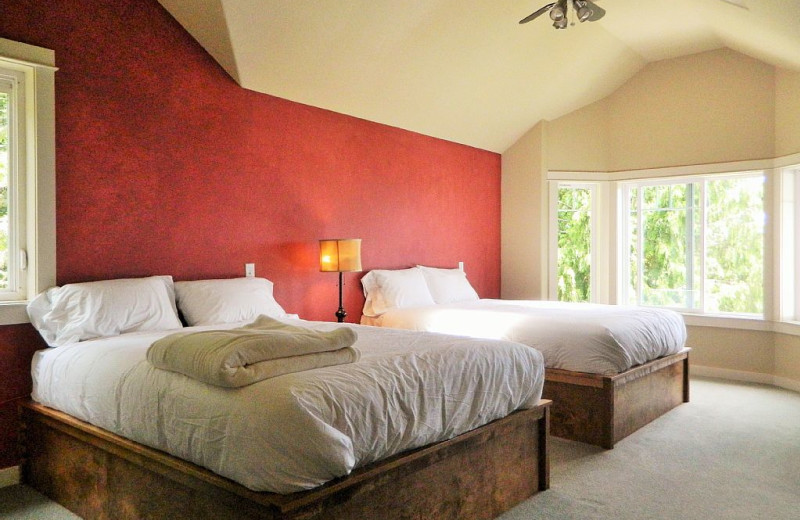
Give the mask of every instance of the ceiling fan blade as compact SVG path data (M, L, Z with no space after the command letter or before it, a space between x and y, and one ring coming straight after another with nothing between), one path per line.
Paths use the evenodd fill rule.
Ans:
M586 1L592 11L592 15L586 21L595 21L599 20L605 16L606 12L605 10L598 6L593 2L589 0Z
M546 5L519 21L519 24L527 23L538 17L552 8L557 2L554 2Z

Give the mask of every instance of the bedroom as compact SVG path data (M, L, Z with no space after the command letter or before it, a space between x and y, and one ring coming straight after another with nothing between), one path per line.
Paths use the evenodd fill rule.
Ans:
M545 171L604 172L781 158L800 153L800 80L798 72L724 49L650 62L618 89L539 124L534 120L505 147L494 149L465 146L242 89L157 2L3 1L0 5L0 37L54 50L56 67L56 265L51 284L163 273L182 279L241 276L244 263L255 262L257 274L275 281L277 299L289 310L309 319L330 320L335 306L336 278L317 271L317 240L329 236L361 236L366 267L399 268L418 263L448 267L463 259L471 281L482 297L541 297L547 294ZM695 374L705 367L708 375L736 377L798 389L800 385L800 340L788 330L742 330L701 321L689 328ZM1 468L16 467L16 401L30 392L29 367L32 353L43 345L30 325L12 321L0 330L4 378L0 416ZM654 91L667 100L683 100L680 115L683 126L702 129L711 139L701 148L677 131L658 124L677 103L652 104ZM355 321L363 300L356 277L346 278L345 303ZM528 3L518 2L509 11L515 29L538 31L552 28L516 27L517 11L530 11ZM738 82L722 82L724 76L703 71L730 69ZM651 162L652 143L640 141L641 134L656 138L658 157ZM581 25L558 36L587 38ZM583 141L578 154L572 137L578 131ZM506 189L532 199L507 198ZM646 129L631 135L631 121ZM700 83L702 94L685 95ZM508 180L534 189L517 190ZM519 171L537 172L520 178Z

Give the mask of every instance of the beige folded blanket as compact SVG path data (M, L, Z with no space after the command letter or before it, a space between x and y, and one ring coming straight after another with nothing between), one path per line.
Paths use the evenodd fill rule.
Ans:
M232 388L244 386L269 378L285 374L357 361L360 353L352 347L357 337L353 329L344 327L328 332L323 332L286 324L266 316L260 316L254 323L237 329L174 333L155 342L147 350L147 358L155 367L183 374L210 384Z

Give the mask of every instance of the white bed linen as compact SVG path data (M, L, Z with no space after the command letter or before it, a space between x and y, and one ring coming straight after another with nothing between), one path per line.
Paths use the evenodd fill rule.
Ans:
M684 347L687 335L682 315L670 310L640 307L546 301L481 299L477 301L403 309L393 309L376 318L362 317L362 324L386 327L453 334L483 338L501 339L523 343L542 352L546 367L607 375L615 374L659 357L679 352Z
M335 477L347 475L353 468L413 448L453 437L520 409L535 406L541 396L544 369L541 354L523 345L352 325L357 328L358 339L354 346L362 353L359 362L280 376L237 389L212 386L179 374L154 368L145 358L148 345L173 331L125 334L36 352L33 366L33 400L133 440L199 464L255 490L286 493L315 487ZM286 323L328 330L342 325L285 319ZM198 330L242 326L242 322L221 326L192 328Z

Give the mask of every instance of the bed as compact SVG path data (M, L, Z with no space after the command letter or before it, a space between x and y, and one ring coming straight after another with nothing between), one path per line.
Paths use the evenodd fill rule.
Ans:
M86 518L366 518L491 518L549 485L547 450L549 403L540 399L544 370L541 355L514 343L298 320L278 307L265 280L173 283L167 276L156 279L98 282L65 286L32 303L28 314L52 348L37 352L32 367L34 386L31 402L23 406L24 481ZM236 387L218 386L153 365L153 347L178 335L237 332L255 316L274 325L326 335L349 329L356 358L311 369L291 372ZM190 328L172 320L170 309L176 299ZM252 287L250 302L242 297Z
M461 270L418 266L410 269L370 271L362 280L366 300L361 323L366 325L508 340L523 343L542 352L546 367L544 397L553 401L551 432L557 436L610 448L617 442L680 404L689 401L689 349L685 347L686 330L682 317L677 313L664 309L564 302L480 299Z

